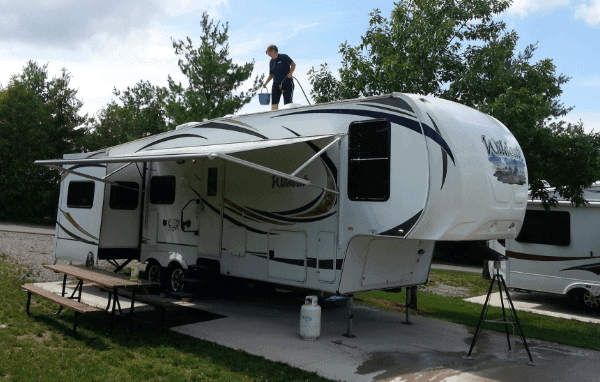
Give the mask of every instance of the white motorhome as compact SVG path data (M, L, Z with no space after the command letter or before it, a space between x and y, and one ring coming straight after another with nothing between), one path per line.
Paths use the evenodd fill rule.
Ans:
M489 246L496 251L507 256L509 260L503 261L500 271L504 278L508 287L524 290L566 295L578 300L585 308L600 309L600 238L597 233L600 222L600 182L596 182L584 192L584 196L589 203L584 206L577 207L568 201L559 200L557 207L546 211L539 200L528 202L524 223L519 236L514 239L489 241ZM490 263L490 272L494 271Z
M519 145L507 128L494 118L467 107L437 98L396 93L389 95L336 102L187 123L168 132L91 153L65 155L63 159L41 160L35 163L63 170L55 244L55 258L76 261L104 259L147 262L148 275L175 290L182 288L181 278L200 268L211 268L223 275L341 294L418 285L427 282L435 240L481 240L514 238L521 228L527 197L526 167Z

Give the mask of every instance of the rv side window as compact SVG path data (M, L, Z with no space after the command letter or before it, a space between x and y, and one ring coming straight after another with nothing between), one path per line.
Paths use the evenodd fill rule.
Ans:
M135 182L120 182L116 182L121 186L111 185L110 194L109 205L111 209L116 210L133 210L137 209L138 205L139 191L139 184Z
M568 246L570 243L570 216L569 212L563 211L553 211L527 210L525 216L522 229L515 241L523 243L531 243L551 245Z
M155 176L151 178L150 191L150 202L153 204L173 204L175 200L175 189L176 187L175 176Z
M93 206L94 195L95 189L95 183L92 181L71 181L69 184L67 198L67 207L72 208L84 208L91 209Z
M348 169L348 196L351 201L385 201L389 199L390 193L390 167L391 133L390 124L387 118L367 121L354 122L349 126Z

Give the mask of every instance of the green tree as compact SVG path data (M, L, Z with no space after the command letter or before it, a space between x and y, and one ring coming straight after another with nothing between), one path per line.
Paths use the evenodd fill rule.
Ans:
M113 89L113 94L117 97L117 101L111 101L97 113L94 120L87 127L86 148L92 151L103 148L113 146L144 137L168 131L166 115L162 97L164 91L146 81L139 81L136 85L123 91Z
M187 87L174 81L169 75L165 98L167 113L172 126L193 121L201 121L205 118L221 117L227 114L232 114L250 101L262 84L264 75L256 77L251 88L247 92L234 93L251 75L254 68L254 61L241 65L235 64L229 56L228 29L228 23L221 25L212 21L205 12L200 23L202 30L201 40L199 48L194 48L192 40L188 37L185 41L173 41L174 52L180 57L178 61L179 68L189 81Z
M86 116L78 115L83 103L77 98L77 90L70 88L71 75L63 68L60 76L48 80L47 65L41 65L29 60L21 74L12 77L8 85L0 91L0 219L21 221L51 216L58 197L59 177L57 172L33 164L34 160L57 158L68 152L81 149L83 130L77 128L84 123Z
M530 186L535 196L540 198L548 205L556 202L543 187L542 179L547 180L561 194L578 204L583 202L582 191L600 176L598 135L585 135L581 124L575 125L549 121L565 116L572 109L560 103L561 87L570 79L557 72L551 58L532 63L536 45L528 45L522 53L515 52L518 35L513 31L507 31L505 23L493 18L510 7L511 0L407 0L396 3L389 20L382 17L378 9L372 11L368 29L357 47L341 44L342 63L338 80L324 63L319 70L312 68L309 74L313 88L311 93L317 102L401 92L435 95L474 107L499 119L510 129L521 145L528 165ZM582 171L565 172L561 170L578 169Z

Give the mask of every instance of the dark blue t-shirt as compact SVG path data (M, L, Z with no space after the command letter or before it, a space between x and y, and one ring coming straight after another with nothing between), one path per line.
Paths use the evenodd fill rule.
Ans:
M269 74L273 76L273 84L278 85L282 83L282 82L287 76L291 68L290 66L293 61L288 55L284 54L279 54L277 59L270 59L270 70Z

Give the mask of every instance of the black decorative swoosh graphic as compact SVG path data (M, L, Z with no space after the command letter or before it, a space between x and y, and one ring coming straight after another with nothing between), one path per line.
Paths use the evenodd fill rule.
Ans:
M447 155L445 151L441 150L442 155L443 167L443 175L442 184L440 190L444 188L443 187L445 183L447 172ZM429 113L427 113L430 119L433 124L435 129L441 137L441 133L435 122Z
M573 270L579 270L591 272L597 275L600 275L600 263L596 263L594 264L588 264L569 268L563 269L560 271Z
M259 234L268 235L268 232L263 231L255 229L236 220L232 217L227 214L223 213L223 217L230 222L235 225L243 227L247 229L248 231ZM201 197L201 196L196 190L191 187L189 188L214 212L219 215L220 215L221 212L214 206L205 199Z
M290 210L284 211L274 212L275 214L280 215L292 215L300 213L306 211L318 203L322 196L325 191L321 191L321 193L312 201L303 206Z
M390 106L408 111L414 114L414 111L410 105L404 100L399 98L388 97L384 98L370 99L360 100L361 103L372 103Z
M59 208L59 209L66 219L77 229L84 234L95 240L99 240L98 238L89 233L80 226L71 215L71 214L66 212Z
M358 103L358 105L363 106L374 108L377 108L383 110L390 111L394 113L397 113L404 114L408 116L415 117L413 114L397 110L388 107L377 105L370 105L362 103Z
M301 223L312 222L322 220L327 218L331 216L337 212L337 211L332 212L328 214L320 216L307 218L306 217L302 218L287 217L279 216L273 213L268 212L255 209L249 209L255 212L265 216L272 219L280 220L286 222L297 223Z
M56 224L66 233L74 239L81 242L92 245L98 245L98 243L92 242L82 238L76 235L64 228L61 224L57 222Z
M194 128L199 129L203 128L224 130L237 132L246 134L258 137L262 139L269 139L269 138L259 133L243 127L239 126L234 126L229 124L223 123L214 122L210 122L205 124L194 126Z
M403 223L389 230L380 233L377 235L386 236L391 236L404 237L416 223L421 215L423 211L423 209L416 214L412 217ZM398 230L402 230L403 232L401 235Z
M399 115L369 110L349 109L322 109L320 110L310 110L294 112L280 115L276 115L270 118L277 118L285 116L303 114L337 114L354 115L376 119L379 118L386 118L392 123L405 127L419 134L423 134L434 141L449 155L455 165L455 160L452 152L445 140L433 129L428 125Z
M139 152L149 147L153 146L157 144L176 139L183 138L202 138L207 140L209 139L205 137L200 135L192 134L178 134L180 135L166 137L153 142L144 146L135 152Z
M558 261L562 262L566 261L581 260L591 259L589 256L585 257L576 257L556 256L552 256L529 254L511 251L507 250L505 253L506 257L513 258L523 260L551 262Z

